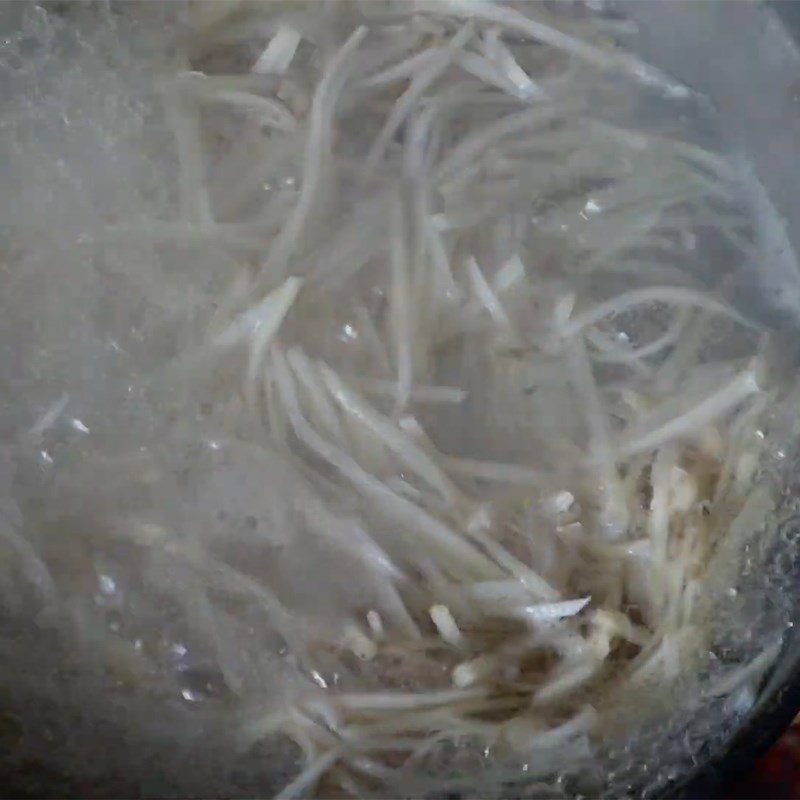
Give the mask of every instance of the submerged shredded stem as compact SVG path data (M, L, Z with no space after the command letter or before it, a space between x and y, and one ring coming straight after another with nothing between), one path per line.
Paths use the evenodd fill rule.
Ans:
M303 164L304 174L300 196L283 228L275 238L267 256L263 270L269 277L282 273L307 221L318 193L326 164L326 157L331 146L331 130L336 99L346 78L347 61L368 33L363 25L354 31L333 58L317 88L309 116L309 132Z
M60 630L71 650L108 661L109 681L163 698L178 691L201 730L214 717L239 750L291 740L301 755L279 796L440 796L448 790L522 797L533 783L550 788L620 735L608 722L621 696L662 698L676 681L693 675L710 647L713 572L729 548L737 553L775 504L760 467L769 449L761 428L777 393L758 328L697 265L711 259L702 239L725 239L728 274L751 260L750 213L736 191L736 164L696 144L691 130L663 135L638 121L638 109L664 102L674 126L694 109L689 91L622 48L604 45L611 20L595 9L472 0L336 3L189 3L186 31L168 49L172 73L157 80L176 161L162 174L166 209L153 220L109 213L91 234L102 253L135 252L132 274L116 275L113 257L97 276L108 296L127 295L125 312L98 328L107 361L113 413L97 440L69 383L25 408L7 460L36 474L46 500L22 498L30 521L0 492L0 598ZM779 642L751 663L737 663L703 697L750 689L778 652ZM55 386L60 354L33 369Z

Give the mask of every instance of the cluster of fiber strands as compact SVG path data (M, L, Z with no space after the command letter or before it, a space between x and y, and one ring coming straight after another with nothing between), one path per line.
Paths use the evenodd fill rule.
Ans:
M135 508L101 510L132 570L179 616L181 629L213 665L213 677L181 692L188 701L225 692L230 734L243 749L278 736L293 740L302 763L281 796L422 794L552 781L570 765L591 762L609 697L662 688L701 661L708 648L705 579L767 517L775 498L759 478L765 441L759 423L775 392L763 361L763 332L713 288L701 267L709 238L729 260L748 257L753 224L739 198L736 166L679 131L634 125L640 104L690 109L697 97L613 43L631 32L626 21L574 5L501 4L480 0L426 2L215 3L191 5L178 44L179 65L158 84L177 156L176 212L171 218L114 222L101 233L107 248L145 241L180 249L214 247L225 253L229 287L192 307L192 341L154 371L147 388L170 412L179 441L196 440L211 468L195 479L197 504L221 489L214 482L232 462L238 466L227 512L209 525L201 514L149 516ZM143 686L187 656L184 644L162 653L133 624L142 607L120 601L113 635L100 623L90 646ZM59 571L59 553L10 525L1 539L48 606L71 588ZM774 647L725 677L716 694L747 689L774 657ZM158 479L158 447L118 467ZM237 496L261 499L265 514L235 524ZM44 436L65 410L60 400L31 427L31 436Z

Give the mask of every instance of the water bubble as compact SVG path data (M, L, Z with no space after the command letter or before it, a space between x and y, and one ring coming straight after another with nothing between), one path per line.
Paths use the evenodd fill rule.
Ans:
M80 419L74 418L71 421L72 427L77 431L81 433L88 434L90 433L90 430Z
M357 340L359 335L357 329L353 325L349 323L345 323L340 330L340 339L343 341L353 341Z
M98 575L98 583L101 591L104 595L109 596L114 595L117 591L117 585L114 579L110 576L105 574Z
M181 661L188 653L188 648L183 644L179 642L175 642L168 648L168 657L176 663Z
M780 574L787 575L793 573L797 568L798 563L797 554L791 552L781 551L775 556L774 565L775 570Z
M800 520L794 517L780 524L778 528L778 534L780 538L785 544L796 545L800 539Z
M328 687L328 683L320 673L315 670L311 670L311 676L314 681L320 688L327 689Z
M222 697L227 693L227 686L223 676L217 669L210 667L197 666L179 670L180 693L182 697L189 702L194 703Z
M584 212L587 214L594 214L598 213L602 211L602 205L598 204L596 200L590 198L586 203L584 207Z

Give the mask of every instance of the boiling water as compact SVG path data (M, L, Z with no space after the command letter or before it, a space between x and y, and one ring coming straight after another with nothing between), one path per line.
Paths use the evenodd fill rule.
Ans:
M472 508L518 525L525 509L567 485L587 509L596 500L576 457L593 437L570 377L543 347L554 308L572 293L583 309L641 285L684 284L726 302L732 314L692 319L700 344L663 368L697 373L683 389L699 402L759 357L758 383L771 404L754 416L746 449L765 495L704 584L698 614L718 620L650 706L655 714L686 696L654 741L641 733L631 709L653 695L651 684L632 688L613 673L584 695L615 735L593 734L594 759L581 749L554 774L530 756L512 761L524 781L514 792L579 793L659 784L679 771L712 726L720 737L749 709L759 672L718 698L707 688L778 641L793 611L781 597L793 563L774 549L775 523L792 515L793 392L775 335L735 321L736 310L754 315L746 277L774 239L767 202L734 158L721 197L714 165L700 164L712 198L697 205L669 184L675 151L618 146L629 130L680 144L689 163L724 147L708 101L598 73L557 53L526 52L527 66L552 93L573 80L585 127L552 126L481 167L488 175L458 188L478 160L469 159L438 188L426 221L417 218L396 164L408 129L401 126L385 143L387 165L359 171L396 97L377 92L373 115L353 115L369 85L347 97L333 139L335 175L324 175L313 214L292 254L282 255L280 233L308 175L301 135L255 125L246 112L210 102L187 133L174 83L179 70L245 76L275 29L266 14L214 31L213 6L200 24L184 6L70 6L48 4L7 7L0 57L4 98L0 129L3 183L0 396L0 625L3 764L17 771L55 770L64 786L36 786L36 793L122 793L129 782L148 794L266 793L283 785L297 769L297 751L283 738L242 740L240 730L322 687L325 692L449 688L454 654L393 662L390 650L365 666L362 639L341 645L342 623L379 607L391 627L396 598L385 590L392 570L371 574L361 561L377 539L393 562L404 563L388 501L370 506L319 452L308 454L293 437L293 420L257 389L258 413L247 407L247 351L209 360L203 347L289 274L306 279L277 344L302 349L290 366L302 386L302 353L362 388L379 414L430 436ZM392 279L385 247L396 212L410 261L421 239L419 225L433 221L454 265L473 258L502 299L504 320L479 306L480 292L458 266L452 286L411 286L423 336L438 336L434 348L415 343L416 387L399 399ZM384 30L386 48L402 36L375 10L329 5L302 19L276 6L305 36L281 87L264 84L303 133L322 63L341 45L360 15ZM445 743L432 770L460 792L464 769L482 792L500 791L495 764L503 752L465 740L462 752ZM416 475L356 428L342 434L355 461L412 503L425 494ZM603 330L608 352L647 344L670 329L664 303L619 312ZM505 93L487 90L469 111L442 95L448 137L515 109ZM633 40L624 19L591 18L576 4L553 16L566 31ZM508 550L558 581L563 544L553 533L526 552L512 541ZM639 241L625 242L653 205L672 214L673 225ZM426 638L437 635L424 605L439 597L428 587L405 602ZM612 395L629 375L613 358L592 370L599 389ZM503 269L519 253L540 282L533 292L525 278L502 291ZM622 437L632 409L609 402L609 429ZM593 223L603 197L618 204L619 222ZM359 81L385 67L375 46L367 50ZM192 157L208 180L204 201L190 181ZM457 310L434 319L429 296L439 293ZM322 430L328 406L309 404L305 412ZM423 580L428 562L414 560L404 580ZM576 581L598 602L602 592L590 574ZM663 767L652 776L641 770L652 752ZM612 194L619 173L630 179L625 197ZM514 331L497 346L492 324ZM748 507L736 500L722 526ZM566 705L549 712L558 721L575 710ZM548 475L534 490L527 470ZM264 259L276 269L264 286ZM702 707L711 723L693 723ZM563 137L577 137L566 157ZM306 644L323 642L308 659Z

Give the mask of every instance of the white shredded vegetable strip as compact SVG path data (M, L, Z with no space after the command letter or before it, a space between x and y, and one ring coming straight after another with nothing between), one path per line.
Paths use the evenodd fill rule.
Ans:
M393 205L391 220L390 241L390 311L389 322L393 340L398 389L395 401L395 414L399 415L405 409L412 391L414 376L412 334L414 319L411 304L409 278L409 257L405 245L405 227L401 204L399 198Z
M487 690L480 688L474 689L457 689L426 692L413 692L409 693L395 692L373 693L363 694L353 693L339 694L332 698L335 705L342 708L365 712L389 710L409 710L422 709L434 706L444 706L466 700L474 700L485 696Z
M484 655L476 658L471 661L462 663L456 666L452 673L452 681L455 686L461 688L466 688L476 684L492 675L497 667L497 658L491 655Z
M572 384L583 406L589 438L590 460L597 469L596 490L600 511L599 519L601 527L609 536L618 537L628 528L629 516L615 461L607 412L603 407L585 344L580 337L568 346L567 358Z
M456 647L464 646L464 638L449 610L445 605L434 605L429 610L430 616L440 635L444 641Z
M308 792L325 772L342 756L338 750L330 750L307 765L294 780L282 789L276 796L276 800L292 800L292 798L308 796Z
M634 347L618 344L592 329L587 329L586 334L587 340L601 352L592 357L596 360L608 363L630 363L645 358L657 355L677 342L692 313L686 309L680 309L664 333L646 344Z
M461 404L469 394L464 390L458 387L448 386L422 385L418 384L412 390L410 398L413 402L427 403ZM358 380L359 387L367 393L396 398L399 390L398 383L381 379L363 378Z
M269 279L281 277L308 219L318 192L325 164L331 145L331 132L336 103L348 75L347 68L350 58L367 35L367 28L362 26L354 31L331 60L313 98L309 118L309 127L303 164L304 169L300 196L287 222L272 243L262 270Z
M301 33L290 25L280 25L268 45L257 59L252 68L252 72L256 74L281 74L285 73L292 61L302 37Z
M344 410L364 424L386 444L408 468L413 470L433 488L438 491L446 502L452 503L458 494L457 489L435 463L433 459L413 442L409 437L390 420L379 413L344 383L342 379L324 363L320 367L325 382L332 395Z
M498 271L494 277L492 284L495 292L502 293L509 290L525 277L525 268L518 254L514 254Z
M553 121L560 113L554 106L545 105L508 115L467 136L452 148L445 158L439 164L435 178L440 182L457 174L460 170L473 163L488 148L499 140L525 130L535 129L539 126L544 126Z
M545 473L523 465L499 463L443 455L439 458L451 473L467 477L525 486L534 486L539 484L543 481Z
M43 601L51 605L57 603L58 591L49 569L37 554L35 549L27 539L13 528L13 525L0 510L0 541L9 546L18 556L22 563L22 570L40 594Z
M371 76L364 78L359 82L359 86L366 88L376 87L411 78L422 70L429 67L440 59L443 52L443 48L429 48L411 56L401 62Z
M261 124L288 132L296 130L297 124L293 115L281 102L273 98L265 97L245 89L221 86L218 82L199 72L190 71L178 75L176 85L184 95L198 101L225 103L249 112L258 118Z
M424 0L416 0L420 7L432 13L450 12L467 19L479 20L524 34L585 61L594 66L624 72L642 83L655 86L676 97L685 97L690 93L687 89L651 66L624 52L607 51L562 32L512 8L484 0L441 0L435 3Z
M492 28L487 31L483 38L483 50L486 56L497 64L507 78L514 86L519 94L520 99L526 99L544 96L544 92L521 67L514 57L511 51L502 40L498 28Z
M368 167L374 168L383 158L385 150L392 138L407 118L419 99L432 83L446 70L454 56L460 51L473 35L472 27L466 24L439 53L427 64L425 69L414 74L410 85L397 101L384 125L367 154L366 163Z
M210 224L212 220L210 201L206 183L205 168L197 114L192 103L182 96L176 88L169 88L164 91L165 113L174 134L179 165L179 194L182 216L184 220L201 225Z
M326 389L318 370L300 347L292 347L287 350L286 357L296 378L305 390L311 409L311 416L316 425L328 435L333 437L337 442L343 442L343 432L339 417Z
M69 395L64 393L46 409L29 429L28 434L30 437L37 438L53 427L63 413L69 401Z
M300 413L294 388L283 354L273 347L273 358L279 391L296 434L310 448L351 481L357 490L374 499L382 509L428 540L444 557L449 556L456 563L461 562L468 571L476 570L478 574L492 573L496 571L492 564L464 539L408 501L394 493L384 484L361 469L351 457L326 441L314 431Z
M572 617L584 609L590 601L589 597L563 601L552 603L542 603L522 606L513 610L512 615L535 623L552 621Z
M668 544L671 518L671 480L673 471L676 467L677 453L674 447L665 444L656 454L651 471L652 496L650 503L649 532L653 557L654 602L659 607L664 601L667 561Z
M632 290L600 304L585 312L574 315L561 331L562 336L575 336L587 326L593 325L607 317L619 314L637 306L655 303L664 303L682 306L693 306L731 318L750 328L754 325L733 309L712 297L698 291L676 286L664 286Z
M378 639L382 639L385 633L382 619L379 613L373 609L371 609L366 616L369 627L374 637Z
M522 88L501 70L499 66L488 59L475 53L462 53L457 60L458 64L468 73L481 81L498 88L502 91L520 100L526 100L531 96L530 90L524 87Z
M218 348L229 348L256 335L266 338L266 346L278 329L293 303L302 285L302 279L290 276L279 287L271 292L256 306L244 312L211 341Z
M515 340L510 320L503 306L486 280L475 258L471 256L467 261L467 270L474 294L479 302L484 306L496 325L501 336L510 342Z
M667 422L655 429L641 433L631 432L625 435L617 448L618 457L630 457L646 451L654 449L668 442L694 433L732 410L749 397L761 391L754 372L748 369L738 375L726 385L710 395L686 413Z

